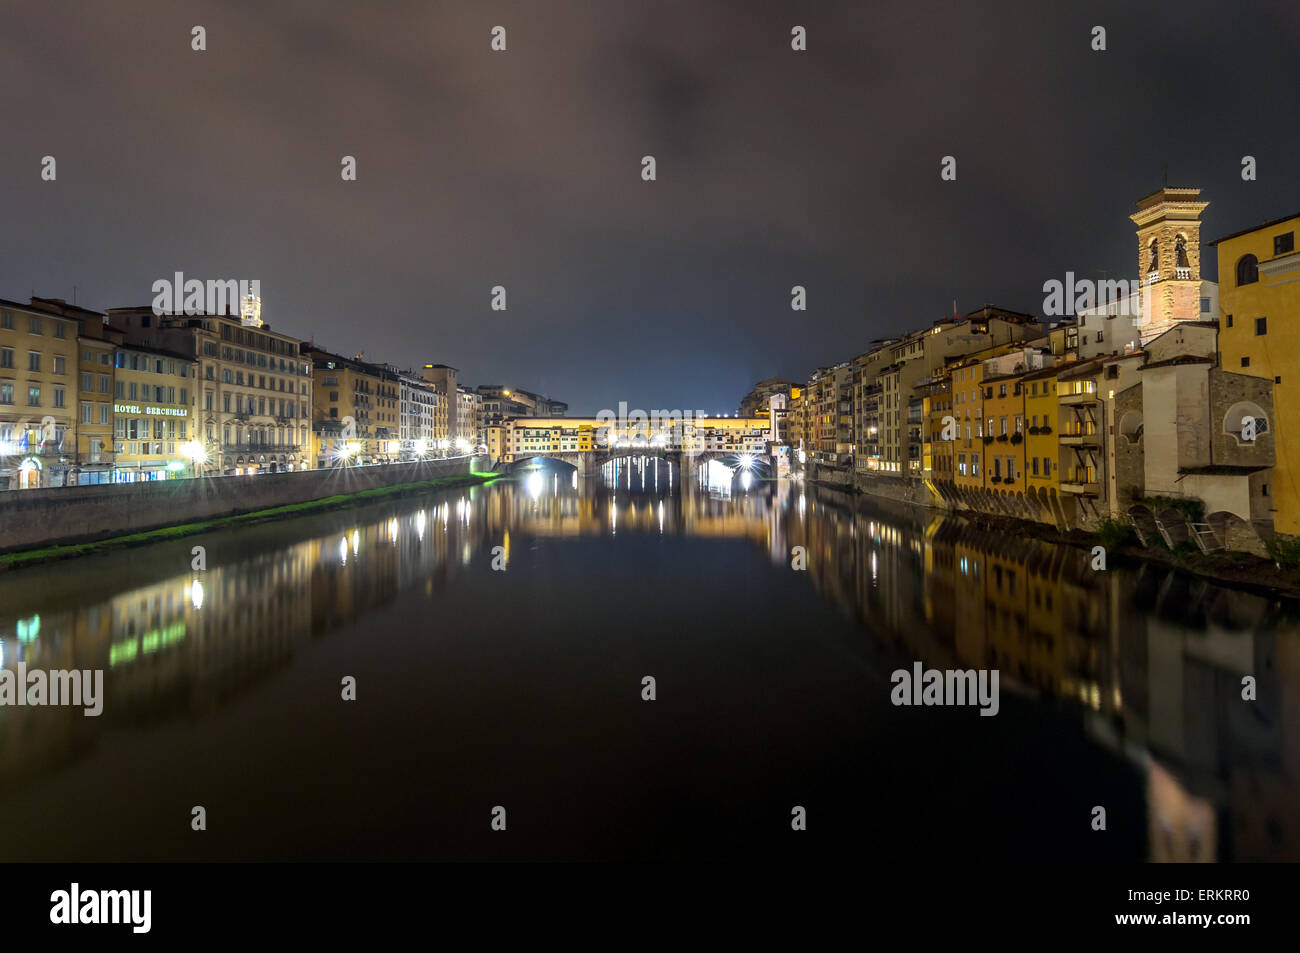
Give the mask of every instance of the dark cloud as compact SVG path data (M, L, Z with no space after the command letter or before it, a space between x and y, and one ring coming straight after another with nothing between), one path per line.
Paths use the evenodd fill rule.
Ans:
M0 296L62 295L99 308L149 301L152 280L171 273L260 278L273 325L376 360L453 362L470 382L502 382L548 391L589 412L627 399L633 406L731 408L753 380L773 373L800 378L818 363L849 357L877 337L990 301L1032 311L1043 281L1066 271L1129 274L1136 266L1128 212L1161 179L1205 187L1209 237L1299 209L1295 7L1203 2L1128 4L869 4L710 2L317 3L181 3L131 0L0 6L0 99L7 136L0 158ZM789 311L789 287L808 286L810 312ZM487 310L492 285L508 286L510 312ZM1094 54L1087 43L1092 25L1107 26L1109 51ZM1241 155L1257 155L1261 181L1239 181ZM509 53L489 52L489 29L507 26ZM59 182L39 182L39 158L57 156ZM809 53L789 51L790 27L808 27ZM958 182L939 182L939 158L958 156ZM359 182L340 182L339 158L357 156ZM192 25L208 28L208 53L190 52ZM659 182L640 181L640 157L657 157Z

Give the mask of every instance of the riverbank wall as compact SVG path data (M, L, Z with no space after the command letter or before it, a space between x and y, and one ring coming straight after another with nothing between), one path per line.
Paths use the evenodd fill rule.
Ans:
M182 524L232 516L335 496L447 477L469 475L485 458L462 457L453 459L250 475L7 491L0 494L0 554L48 546L89 542Z
M1300 569L1277 563L1264 542L1269 535L1240 520L1201 525L1211 530L1209 546L1196 541L1193 522L1171 507L1154 513L1145 506L1135 506L1116 523L1129 531L1108 539L1099 519L1069 519L1054 499L1045 502L988 491L957 491L945 484L942 491L920 480L861 473L829 479L836 471L826 467L809 468L804 473L805 480L890 510L907 510L933 518L953 517L984 530L1080 548L1092 558L1093 548L1104 542L1108 555L1123 560L1153 563L1256 592L1300 600Z

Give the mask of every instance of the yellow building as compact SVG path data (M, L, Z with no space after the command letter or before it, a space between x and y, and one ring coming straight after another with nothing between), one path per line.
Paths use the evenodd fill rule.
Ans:
M400 427L397 419L399 398L397 378L380 367L318 349L311 349L309 353L313 366L313 405L316 417L313 427L313 465L319 468L342 465L358 465L397 462L401 455Z
M953 414L957 423L957 434L953 481L959 489L978 489L986 486L983 462L984 447L983 376L984 366L981 361L973 360L954 367L952 371L952 390Z
M522 418L506 422L511 457L588 452L596 448L594 443L597 420L588 418Z
M75 457L75 408L78 321L31 306L0 300L0 489L16 489L66 485Z
M1218 344L1223 370L1274 380L1274 397L1276 462L1268 490L1276 532L1300 536L1300 402L1286 399L1287 387L1300 387L1300 280L1300 253L1296 249L1296 236L1300 229L1300 215L1294 215L1221 238L1211 244L1218 248L1220 327Z
M197 453L194 429L197 365L193 359L183 354L137 345L121 345L115 356L113 417L114 463L114 482L138 482L198 476L203 463L202 454Z
M1059 369L1054 367L1027 374L1021 382L1025 405L1026 434L1025 439L1026 471L1026 485L1040 499L1057 494L1058 486L1059 462L1057 376Z
M76 321L78 330L75 386L76 398L71 408L75 416L75 438L70 448L71 464L67 476L67 484L85 485L112 482L113 446L114 354L122 335L108 327L103 313L68 304L64 299L32 297L31 302L34 309Z
M1023 492L1025 488L1024 409L1021 383L1022 372L989 374L987 365L982 384L984 393L983 408L985 437L992 436L993 440L984 444L984 460L988 484L997 491L1005 493Z

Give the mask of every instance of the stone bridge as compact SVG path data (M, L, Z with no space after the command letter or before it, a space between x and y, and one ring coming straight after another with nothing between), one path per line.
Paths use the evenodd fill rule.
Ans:
M606 463L621 459L638 459L643 457L663 459L679 469L684 465L688 468L698 466L712 460L718 460L733 468L739 465L740 458L746 454L732 451L704 451L692 453L670 448L648 446L552 453L529 453L517 455L512 463L502 464L501 469L510 470L532 462L548 460L563 463L576 468L580 475L587 476L599 473ZM755 468L766 469L771 465L767 455L752 454Z

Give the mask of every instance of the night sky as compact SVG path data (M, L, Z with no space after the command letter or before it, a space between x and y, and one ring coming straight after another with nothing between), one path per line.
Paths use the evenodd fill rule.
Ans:
M175 0L13 3L0 1L0 298L64 297L95 309L151 303L151 283L181 270L187 277L261 279L265 318L275 328L372 361L452 363L467 384L507 383L570 401L572 414L628 405L730 412L756 380L775 374L802 381L816 365L850 358L873 341L988 302L1039 313L1043 281L1065 275L1136 277L1132 203L1162 183L1203 187L1206 240L1300 209L1300 3L1027 3L633 2L179 2ZM808 312L790 311L791 285L808 287ZM490 311L489 290L507 287L509 311ZM1241 157L1257 157L1259 181L1241 182ZM341 156L357 156L358 181L340 180ZM808 52L789 49L794 24L808 28ZM490 51L491 27L506 26L508 52ZM940 158L957 157L957 182L940 181ZM655 155L659 181L642 182L640 158ZM1107 52L1090 50L1092 26L1107 27ZM40 181L43 155L57 158L57 182ZM207 28L207 52L191 51L193 25Z

